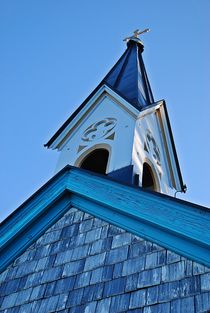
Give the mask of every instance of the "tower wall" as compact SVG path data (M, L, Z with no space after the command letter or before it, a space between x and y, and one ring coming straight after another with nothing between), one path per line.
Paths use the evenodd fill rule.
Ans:
M83 117L75 129L64 142L59 149L60 151L60 155L56 170L56 172L63 168L67 164L78 166L80 166L80 162L93 150L97 148L106 148L109 152L109 157L107 169L107 173L111 172L126 166L131 165L133 138L135 124L135 120L119 103L107 96L106 96L99 100L98 100L94 107Z
M143 115L142 115L137 119L135 128L134 139L133 151L132 156L134 168L134 173L139 174L139 185L142 186L143 166L144 162L148 164L151 168L156 182L156 191L171 195L173 196L176 190L173 186L169 168L168 164L166 148L164 145L163 131L161 130L157 115L157 110L155 112Z

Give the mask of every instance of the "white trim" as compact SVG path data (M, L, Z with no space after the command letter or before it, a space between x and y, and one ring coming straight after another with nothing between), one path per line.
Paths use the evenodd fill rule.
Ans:
M153 180L154 180L154 189L155 187L154 191L157 192L162 192L161 188L160 187L160 182L156 168L151 160L147 157L145 157L142 163L142 182L143 180L144 164L147 164L149 166Z
M163 103L164 102L160 101L155 105L154 105L151 107L145 109L140 112L138 116L138 119L143 118L147 115L153 113L163 105Z
M157 104L143 110L139 113L138 118L139 119L143 119L146 115L154 113L159 111L160 113L160 117L162 122L163 128L162 130L164 133L166 140L165 140L160 136L164 142L163 141L163 146L165 146L168 151L169 158L166 158L168 164L169 161L171 165L167 164L167 171L169 171L169 176L173 175L175 186L174 185L175 189L181 191L181 186L179 176L177 169L177 165L175 159L174 152L172 147L171 136L170 136L167 122L166 117L164 103L162 100L157 102ZM156 121L157 119L159 129L161 134L160 126L159 124L160 122L158 116L157 117ZM170 166L173 172L172 174L170 168Z
M174 154L172 146L171 137L169 133L169 129L168 129L166 117L165 110L164 106L161 106L160 109L160 114L163 126L164 129L163 129L166 139L166 143L170 159L169 160L171 164L171 169L172 167L174 177L175 185L175 189L179 191L181 191L181 186L179 176L177 169L177 165L176 163Z
M54 141L49 147L49 148L56 149L58 148L59 144L63 141L66 136L71 130L83 117L89 110L98 103L99 98L103 97L108 95L109 96L119 104L121 105L124 110L136 118L139 114L139 110L135 109L130 103L125 100L106 85L103 85L93 96L73 119L66 127L62 132Z
M97 144L91 147L81 154L77 159L74 164L75 167L80 167L81 165L81 164L90 153L97 149L104 149L108 151L109 155L108 154L108 159L106 169L106 174L109 173L110 161L111 157L111 153L112 149L110 145L105 143L101 144Z

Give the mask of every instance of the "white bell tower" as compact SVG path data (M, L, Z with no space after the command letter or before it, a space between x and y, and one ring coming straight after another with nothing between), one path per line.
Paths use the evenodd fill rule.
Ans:
M48 142L45 146L60 151L60 155L56 171L58 171L68 164L111 177L117 180L147 189L171 195L178 191L185 192L186 187L183 183L165 102L164 100L155 102L152 93L142 57L144 47L138 35L143 32L135 31L132 37L126 38L127 48L118 61L97 87L68 119Z

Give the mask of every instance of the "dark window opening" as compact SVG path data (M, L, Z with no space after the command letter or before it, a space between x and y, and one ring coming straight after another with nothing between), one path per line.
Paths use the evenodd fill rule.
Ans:
M88 155L83 161L80 166L80 168L86 169L97 173L106 174L106 170L108 161L109 153L106 149L97 149L89 153Z
M133 183L135 186L139 186L139 174L134 174Z
M154 179L152 173L152 171L150 167L147 163L144 163L143 168L142 186L143 188L155 191L155 184Z

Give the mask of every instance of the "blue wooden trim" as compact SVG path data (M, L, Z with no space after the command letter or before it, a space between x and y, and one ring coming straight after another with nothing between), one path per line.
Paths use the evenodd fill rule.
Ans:
M70 206L74 206L95 216L103 219L130 232L152 241L162 246L205 265L210 267L210 210L206 208L184 201L117 182L107 177L69 166L68 166L55 176L23 204L0 225L0 270L2 271L44 232L64 214L68 210Z
M192 238L183 236L184 235L168 230L166 233L166 229L161 227L158 225L145 220L135 214L124 212L115 208L109 210L105 207L95 203L93 206L93 202L82 198L78 196L72 196L71 204L79 209L104 220L115 225L124 229L131 233L171 250L172 250L181 255L200 263L210 266L210 257L209 259L210 252L208 244L200 245L199 241L192 240Z
M70 194L66 194L61 198L59 199L52 204L50 208L47 207L43 209L37 217L36 221L28 223L22 232L17 232L15 238L13 238L7 242L6 246L3 246L0 250L0 272L4 270L8 265L20 255L36 240L50 227L59 219L62 217L65 212L69 210L71 206L70 201Z

